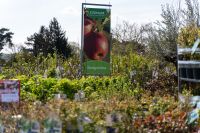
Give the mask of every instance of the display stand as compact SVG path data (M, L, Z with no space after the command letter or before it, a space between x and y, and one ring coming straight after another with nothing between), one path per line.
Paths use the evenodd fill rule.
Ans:
M194 96L200 95L200 49L198 48L193 48L197 46L193 46L192 48L178 48L178 87L180 95L183 91L183 88L190 89L191 89Z

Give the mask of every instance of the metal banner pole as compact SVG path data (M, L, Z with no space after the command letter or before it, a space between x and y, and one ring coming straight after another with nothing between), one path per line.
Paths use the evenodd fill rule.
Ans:
M83 74L83 40L84 42L83 38L84 40L83 35L83 31L84 33L83 28L83 24L84 20L83 22L84 16L83 17L84 9L84 5L82 2L82 9L81 22L81 53L80 51L81 57L80 56L81 60L81 77Z

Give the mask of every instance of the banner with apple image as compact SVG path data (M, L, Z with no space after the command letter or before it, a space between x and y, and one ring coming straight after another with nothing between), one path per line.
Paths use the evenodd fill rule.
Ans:
M84 8L83 19L83 36L82 34L83 40L83 46L82 63L83 61L82 68L82 73L85 75L110 75L110 45L111 47L110 22L111 18L110 17L111 12L110 9L94 8Z

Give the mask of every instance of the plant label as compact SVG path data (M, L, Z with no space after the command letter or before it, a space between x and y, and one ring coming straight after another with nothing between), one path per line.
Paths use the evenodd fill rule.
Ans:
M62 122L60 120L53 118L49 118L45 120L44 123L44 133L62 133Z
M0 133L4 133L4 127L1 123L0 126Z
M85 93L84 92L80 90L80 91L78 92L80 99L84 99L85 97Z
M31 133L40 133L40 123L37 121L32 121L31 124Z
M33 121L23 118L19 120L21 121L18 122L18 127L17 125L19 132L20 133L40 133L40 123L37 121Z
M200 109L200 101L198 102L197 103L197 109Z
M190 112L188 116L187 123L190 124L197 120L199 117L199 109L194 109L194 110Z
M55 94L54 97L56 100L57 100L61 98L61 95L59 94Z
M80 101L80 97L78 93L75 93L74 98L75 101Z

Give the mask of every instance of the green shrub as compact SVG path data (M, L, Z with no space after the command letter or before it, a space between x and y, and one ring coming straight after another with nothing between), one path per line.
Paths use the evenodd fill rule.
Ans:
M0 73L0 80L3 79L5 79L6 76L5 75L1 75Z
M74 82L69 80L69 79L60 79L62 80L58 80L57 84L53 87L55 89L53 90L58 90L62 92L67 95L68 98L72 99L73 98L75 93L77 92L76 89L77 89L75 85L72 85L72 82Z
M53 93L54 94L59 90L55 90L53 87L57 82L58 81L54 78L43 78L43 77L39 75L35 75L37 76L34 76L29 79L23 76L18 78L21 79L21 91L25 93L25 92L27 93L31 93L31 95L33 94L35 98L41 101L45 101L48 100L48 99L53 97Z
M122 96L127 95L133 96L138 93L140 92L135 90L134 87L128 77L124 76L101 77L94 77L92 76L88 77L84 77L80 79L71 80L64 78L60 79L52 78L44 78L40 75L37 75L30 78L24 75L23 75L15 77L21 81L21 90L23 98L21 99L25 99L25 94L32 96L34 98L29 98L32 99L36 99L41 101L45 101L52 98L55 93L62 93L66 94L68 98L73 99L74 95L78 90L83 90L85 93L87 98L88 97L92 96L94 98L95 95L100 98L109 97L110 95L117 94Z

